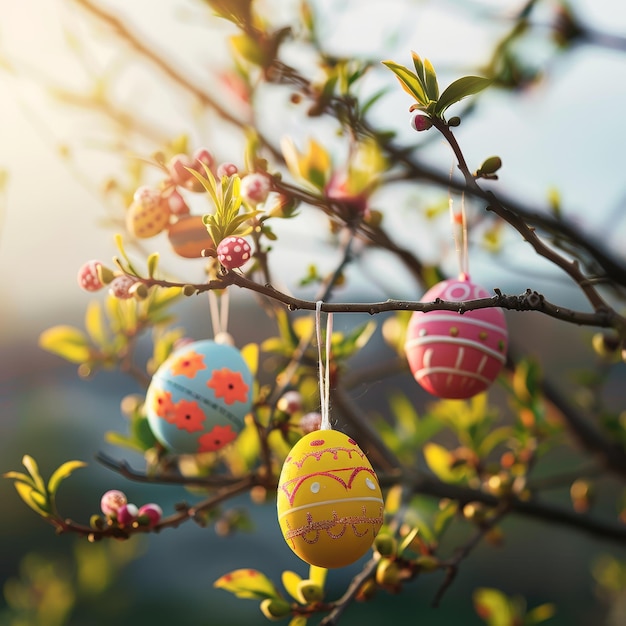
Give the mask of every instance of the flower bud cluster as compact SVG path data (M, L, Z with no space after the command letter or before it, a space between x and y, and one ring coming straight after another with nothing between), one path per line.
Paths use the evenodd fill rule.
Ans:
M144 526L153 527L157 525L161 519L163 513L161 508L158 504L152 503L148 503L138 507L134 504L129 502L123 491L113 489L104 493L101 499L101 510L107 519L109 524L116 524L120 526Z
M119 272L115 272L108 268L99 260L90 260L83 264L79 269L77 276L77 282L82 289L88 292L96 292L108 285L111 296L120 299L126 299L135 298L140 300L146 298L148 294L148 288L139 280L130 275Z

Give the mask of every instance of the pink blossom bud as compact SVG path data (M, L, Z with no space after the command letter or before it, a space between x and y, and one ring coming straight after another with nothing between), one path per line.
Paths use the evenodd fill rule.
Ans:
M214 157L207 148L200 147L193 154L192 160L194 164L194 168L203 173L203 168L198 168L198 162L203 164L210 169L212 168L215 162Z
M301 418L300 423L300 427L305 435L306 434L319 430L321 423L321 415L316 412L311 412L306 414Z
M416 114L411 121L411 125L413 129L419 132L427 130L432 127L433 123L430 117L424 115Z
M251 173L244 177L241 181L240 193L244 199L253 204L257 204L265 201L266 200L270 190L270 184L269 180L265 175L258 173Z
M135 505L131 503L127 503L119 507L116 514L116 519L120 525L124 525L131 524L137 517L138 513L138 509Z
M130 290L137 281L130 276L124 274L114 278L109 285L109 292L112 296L123 300L133 298L133 292Z
M237 166L231 163L221 163L217 168L217 178L220 179L225 176L228 177L238 173L238 169Z
M282 411L290 415L292 415L302 409L302 399L301 395L298 391L292 390L283 394L277 403L277 408Z
M157 524L160 520L163 513L161 507L157 504L153 503L149 503L140 507L137 514L137 516L142 522L142 518L145 518L149 526L153 526Z
M168 165L169 174L175 185L184 185L193 176L187 168L192 168L194 165L194 161L188 156L184 154L178 154L172 157Z
M101 508L103 514L108 516L115 515L121 506L127 505L127 497L122 491L116 490L109 490L103 494L100 504Z
M325 192L326 196L331 200L335 200L341 203L350 216L356 216L367 217L369 212L367 202L367 196L363 193L355 193L349 189L349 182L347 177L344 173L340 173L333 176L326 187Z

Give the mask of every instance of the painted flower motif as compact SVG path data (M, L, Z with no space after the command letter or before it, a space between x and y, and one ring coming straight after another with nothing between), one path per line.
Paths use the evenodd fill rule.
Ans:
M161 389L157 389L154 394L153 399L153 404L154 412L160 417L171 423L175 421L175 405L172 400L171 394L172 393Z
M176 376L183 375L189 378L194 378L198 371L206 369L203 355L192 351L186 352L178 357L171 366L171 373Z
M248 386L244 381L240 372L235 372L224 367L223 369L214 371L211 379L207 382L207 386L213 389L215 394L216 398L223 398L225 403L229 405L237 401L242 402L246 402L247 398Z
M190 433L202 430L202 424L206 418L204 413L198 404L194 401L180 400L175 406L175 416L174 423L179 429L188 431Z
M198 438L199 447L198 452L200 453L217 451L235 439L237 435L232 429L230 425L222 426L216 424L212 430Z

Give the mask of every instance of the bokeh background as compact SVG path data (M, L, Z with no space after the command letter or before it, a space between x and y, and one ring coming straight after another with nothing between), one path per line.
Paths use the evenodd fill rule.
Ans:
M38 334L54 324L81 324L89 296L76 287L76 269L88 258L108 259L116 253L109 221L116 201L104 202L100 187L109 176L123 175L119 130L69 94L95 94L97 76L111 77L118 100L165 140L187 132L193 145L207 145L225 160L236 160L240 146L224 125L198 111L192 99L180 94L162 75L133 57L125 45L71 0L0 0L0 286L0 472L17 469L25 452L39 460L44 475L67 459L80 458L90 465L74 475L60 493L60 505L69 516L86 521L106 489L121 488L136 502L155 500L170 509L177 501L196 497L175 487L151 487L125 481L93 461L99 449L111 452L103 438L107 431L125 429L119 399L137 390L131 381L117 373L103 373L88 382L79 379L73 366L37 347ZM557 189L569 218L622 259L626 229L623 165L626 52L609 45L580 45L562 55L539 33L519 52L544 77L522 92L490 91L458 134L471 163L497 152L505 164L498 186L537 207L545 207L550 190ZM69 623L73 626L178 624L182 626L265 623L255 603L236 600L211 585L223 573L239 567L258 567L277 580L282 569L306 570L286 548L278 530L273 506L252 505L247 497L233 503L249 510L255 528L228 538L192 525L109 548L80 544L72 537L59 537L21 503L9 481L0 481L0 584L46 574L62 582L79 562L83 577L94 578ZM588 564L604 550L619 555L620 549L577 533L514 518L505 523L507 539L501 547L483 546L474 553L438 610L430 606L439 580L418 580L400 596L382 595L378 602L350 607L343 624L376 624L393 617L398 623L481 624L471 610L471 589L495 585L508 593L525 595L531 605L552 601L558 605L554 625L618 624L607 615ZM322 16L324 40L334 52L408 63L411 49L430 59L445 81L484 65L521 1L320 0L313 3ZM229 25L212 17L209 5L193 0L102 0L102 5L120 16L182 71L237 110L219 79L219 69L227 62ZM471 255L474 280L513 294L532 287L566 306L583 306L575 289L553 269L527 254L529 248L513 236L497 259L477 248ZM524 313L508 317L525 348L543 358L545 371L564 380L592 357L584 332ZM323 220L314 215L283 225L275 270L283 286L309 297L311 293L296 287L313 255L322 251L330 268L338 253L329 244ZM447 255L450 272L455 262L445 225L431 228L416 208L430 192L404 193L377 197L400 241L432 259ZM399 267L386 267L384 258L374 255L352 272L342 299L418 298L414 285ZM620 0L577 0L570 3L591 28L607 35L626 36L626 8ZM252 299L238 293L234 299L231 326L239 344L260 340L270 331ZM375 110L376 121L409 137L407 98L395 87ZM190 336L201 338L211 333L207 305L194 299L181 303L177 311ZM261 123L269 132L305 137L297 111L274 116L271 96ZM165 245L164 260L191 279L202 277L201 262L175 260ZM262 2L277 20L292 21L297 14L297 2ZM329 597L341 593L357 566L330 574ZM447 170L452 164L448 150L435 142L429 149L429 160ZM624 401L622 368L610 388L617 407ZM381 390L372 384L359 401L375 403ZM372 90L394 80L382 71L372 77ZM549 19L554 3L546 2L534 19ZM363 319L345 318L336 322L347 327ZM140 468L142 459L129 454L128 460ZM315 121L310 132L325 132ZM427 400L415 391L416 405ZM552 461L567 467L568 457Z

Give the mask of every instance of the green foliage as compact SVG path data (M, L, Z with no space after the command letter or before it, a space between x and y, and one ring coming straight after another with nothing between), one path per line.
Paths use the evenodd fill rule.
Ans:
M218 182L209 168L203 164L205 175L189 168L190 173L199 181L213 202L215 209L213 214L206 214L203 218L211 238L216 246L226 237L237 234L243 236L250 232L252 225L246 223L259 214L259 211L252 210L241 213L242 199L240 192L240 179L239 175L225 176Z
M554 607L549 604L543 604L527 612L524 601L520 598L510 598L498 590L490 588L478 588L473 595L474 604L477 614L490 626L528 626L549 620L555 613Z
M55 470L46 484L39 471L38 463L29 455L24 455L22 462L28 473L13 471L5 472L2 477L13 480L15 488L22 499L29 507L44 518L59 518L56 506L56 494L61 482L71 475L76 470L87 465L82 461L67 461Z
M269 620L275 620L291 616L290 626L305 626L307 612L323 601L327 570L316 566L310 566L308 579L303 579L298 573L288 570L283 572L281 578L283 586L295 603L286 600L271 580L258 570L248 569L239 569L224 575L214 582L214 587L233 593L237 597L247 599L260 600L260 610Z
M440 94L435 70L428 59L422 60L420 56L413 52L412 56L415 72L393 61L383 61L384 65L394 73L404 90L416 100L416 104L412 105L411 110L419 110L429 115L443 120L445 111L454 104L467 97L478 93L488 87L492 81L486 78L475 76L468 76L460 78L454 81Z

